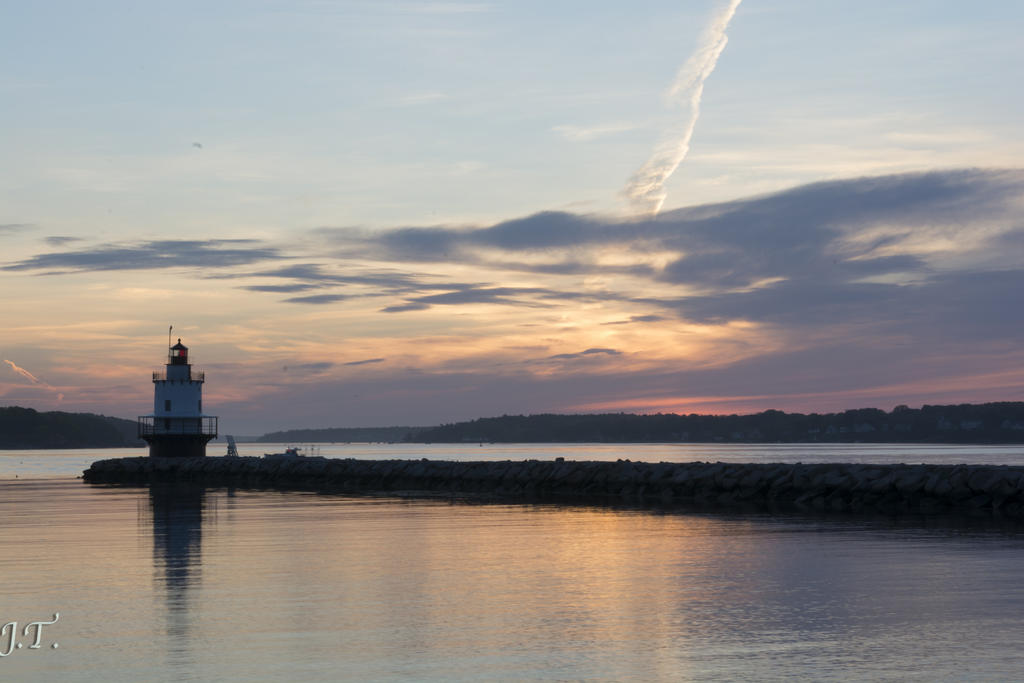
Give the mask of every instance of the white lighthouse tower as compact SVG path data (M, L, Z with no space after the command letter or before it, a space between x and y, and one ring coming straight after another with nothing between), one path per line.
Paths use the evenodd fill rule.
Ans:
M205 377L203 372L193 372L188 359L188 350L179 339L177 343L169 348L168 360L164 371L153 372L154 394L153 414L138 417L138 435L149 444L151 457L204 457L207 442L217 436L217 417L204 415L202 411L202 388Z

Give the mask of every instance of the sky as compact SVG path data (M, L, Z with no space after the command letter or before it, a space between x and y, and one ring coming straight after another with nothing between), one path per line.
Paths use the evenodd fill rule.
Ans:
M1024 116L1023 4L1010 2L745 0L482 2L284 0L157 3L55 1L0 6L0 404L133 417L152 410L150 372L165 363L168 326L206 373L204 408L220 417L221 432L248 435L289 428L436 424L503 414L606 412L750 413L770 408L800 412L1024 399L1024 228Z

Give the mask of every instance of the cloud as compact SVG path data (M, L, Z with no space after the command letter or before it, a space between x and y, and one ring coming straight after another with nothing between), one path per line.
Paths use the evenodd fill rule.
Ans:
M175 268L220 268L241 265L282 258L282 254L275 248L263 246L244 246L257 243L253 240L160 240L131 245L106 245L88 249L40 254L27 259L6 265L0 269L10 271L51 270L50 275L62 272L83 272L121 270L141 270Z
M452 291L415 297L408 300L403 304L386 307L381 311L392 313L427 309L433 306L446 305L491 304L536 308L550 306L545 300L588 299L592 296L546 288L510 287L489 287L458 286Z
M324 372L332 368L335 364L332 362L314 362L312 363L308 363L284 366L283 369L285 372L312 373L316 374Z
M634 130L637 126L633 124L621 123L615 124L604 124L588 126L562 125L556 126L551 129L562 136L566 139L575 142L588 142L592 140Z
M610 242L627 241L639 235L639 232L630 230L628 225L589 216L576 215L562 212L542 212L525 218L510 220L479 231L471 236L477 245L514 250L541 249L574 245L581 242L597 241Z
M425 425L506 414L600 411L693 412L725 414L775 409L825 412L863 406L999 400L1023 400L1024 353L981 356L969 365L951 365L948 359L909 346L900 353L892 347L866 345L856 338L811 349L776 351L714 367L693 367L683 360L649 369L615 371L613 357L596 372L586 362L560 362L557 372L537 373L518 365L513 373L490 370L411 371L403 365L375 367L373 373L351 373L341 378L321 376L262 395L258 410L246 403L220 406L221 415L249 413L253 434L268 431L267 416L272 416L279 428L404 424Z
M368 234L344 229L322 231L324 236L342 249L343 257L411 263L451 262L472 264L508 262L538 272L603 272L600 262L586 259L588 248L644 246L644 250L686 253L666 275L681 282L713 276L722 283L753 282L790 265L794 257L828 256L829 264L837 257L860 257L910 231L918 234L942 225L961 232L991 219L1009 220L1024 190L1024 171L970 169L818 182L765 196L675 210L647 220L623 220L558 212L543 212L481 228L400 228ZM887 228L857 253L842 241L852 233L878 227ZM534 253L560 254L560 260L529 263L522 256ZM729 266L731 256L742 255L747 261Z
M765 195L684 208L640 220L550 211L483 226L427 226L375 230L323 229L289 245L293 258L270 243L227 241L119 244L38 255L4 267L8 270L147 268L243 263L229 271L207 266L202 277L230 280L252 295L271 294L279 303L329 306L344 302L341 312L429 312L431 332L450 336L435 355L404 344L418 333L388 320L387 356L427 368L465 366L469 355L503 354L500 372L542 372L557 363L585 372L587 359L639 369L669 363L672 370L695 372L702 363L721 369L788 350L794 368L802 361L827 377L830 363L846 367L870 360L879 363L878 377L905 375L900 366L924 367L916 355L950 358L950 363L985 364L1024 335L1024 320L1015 315L1017 292L1024 291L1024 228L1019 218L1024 199L1024 171L1017 169L960 169L819 182ZM495 306L493 335L475 316L459 316L457 325L446 325L444 315L467 306ZM889 349L878 357L856 350L852 340ZM477 329L473 344L452 343L469 324ZM653 386L666 371L632 375ZM356 352L370 358L386 350L368 347ZM665 396L679 394L678 382L664 389ZM547 357L545 353L577 349L587 350ZM787 381L782 370L771 381Z
M11 360L4 359L3 362L10 366L12 371L28 380L33 384L55 394L58 403L64 400L64 394L48 383L38 378L32 373L25 369L17 365Z
M8 223L4 224L0 224L0 235L11 234L24 231L33 228L32 224L24 223Z
M165 268L203 269L205 277L255 280L240 287L254 293L298 294L319 288L322 292L282 299L283 303L321 305L366 298L389 299L378 310L395 313L478 304L540 309L570 302L637 304L653 310L608 324L659 322L672 318L718 325L739 320L792 326L904 317L897 310L903 305L935 310L928 296L959 284L964 294L998 287L1015 273L1024 242L1017 216L1024 190L1024 171L965 169L821 182L763 196L680 209L639 220L548 211L483 227L407 227L377 231L326 228L315 233L329 244L316 261L280 263L288 258L278 247L254 240L170 240L108 245L38 254L3 266L6 271L69 272ZM477 267L459 270L460 281L450 280L435 264ZM228 267L277 262L267 270L215 272ZM969 287L954 274L976 272ZM625 278L610 286L592 278ZM1006 270L1001 279L983 274Z
M795 259L822 274L838 258L850 274L855 269L883 271L914 265L909 261L875 259L869 263L853 264L909 234L923 236L938 228L961 234L992 220L1009 221L1024 189L1024 171L969 169L828 181L806 185L770 195L674 210L649 219L624 220L559 212L544 212L480 228L433 227L392 229L370 234L345 229L325 230L321 234L340 249L340 258L428 264L441 262L492 266L543 273L574 273L631 272L638 275L653 271L646 265L608 267L590 254L595 248L641 248L641 252L677 253L661 279L680 283L697 281L724 286L748 285L792 267ZM851 243L849 237L880 230L872 242ZM524 258L534 253L554 256L540 261ZM908 259L921 258L915 253L904 253ZM1015 223L1005 225L1004 232L1017 227Z
M321 294L298 297L293 297L283 300L289 303L295 303L319 305L334 303L348 299L349 297L343 294Z
M29 380L34 384L40 384L40 380L27 370L18 366L12 361L4 359L4 363L8 364L12 370L16 373Z
M284 301L294 303L331 303L347 298L371 297L418 292L435 288L421 276L378 270L365 270L358 275L359 267L346 266L346 274L330 273L325 265L310 263L298 263L264 271L221 273L209 275L212 279L254 279L295 280L281 284L269 284L247 285L239 287L247 291L277 293L290 293L327 288L349 287L364 288L356 293L348 292L296 297Z
M343 305L317 311L290 305L279 312L296 320L281 329L293 330L322 313L366 327L347 342L349 363L298 363L283 376L279 359L263 370L256 359L242 395L258 384L262 410L280 400L290 416L309 406L309 420L331 420L344 413L356 424L384 415L440 421L507 412L584 409L737 410L769 408L820 410L860 405L1012 398L1024 388L1023 318L1015 314L1024 285L1024 227L1020 219L1024 187L1024 170L961 169L827 181L765 195L684 208L641 220L550 211L478 227L440 225L373 230L322 229L279 246L263 241L148 242L53 249L5 267L21 271L183 267L202 261L243 266L192 273L275 304ZM333 343L297 341L297 359L334 358ZM24 378L22 388L45 391ZM422 311L405 323L401 312ZM251 380L262 372L266 384Z
M425 310L430 308L429 304L413 302L408 302L410 303L392 305L381 309L381 312L390 313L394 313Z
M481 303L522 304L526 302L525 296L536 294L551 294L549 290L537 288L491 287L487 288L470 288L419 297L413 300L414 303L431 304L476 304Z
M650 314L652 315L636 315L632 316L627 320L614 321L602 323L604 325L625 325L633 323L644 323L661 322L667 320L664 316Z
M630 302L659 311L611 323L620 324L678 319L706 325L745 321L799 328L862 324L896 331L901 325L917 336L933 332L944 316L949 326L971 319L972 330L995 326L1005 333L1012 328L1009 298L1016 289L1024 238L1018 212L1024 196L1024 170L963 169L820 182L758 197L675 210L650 219L630 221L549 211L480 228L451 227L403 228L368 234L337 231L323 233L353 258L426 265L437 262L487 267L488 276L497 279L503 271L533 273L542 287L510 287L484 283L446 288L444 283L433 284L435 290L383 308L386 312L421 311L433 306L479 303L534 307L569 301ZM547 276L603 276L611 273L630 276L635 292L619 286L573 291L564 280L557 284ZM603 261L609 253L617 257L616 266ZM986 302L997 302L1006 309L998 312ZM989 315L985 326L977 318Z
M43 239L46 243L52 246L60 246L82 240L82 238L70 236L48 236Z
M262 292L289 293L303 291L316 288L316 285L295 283L297 284L267 285L253 285L241 287L247 291Z
M566 353L549 356L546 360L573 360L595 355L614 356L621 355L622 352L615 349L607 348L590 348L581 352L575 353Z
M685 115L681 122L667 132L649 159L631 178L624 191L638 212L648 214L658 214L666 197L664 185L685 158L689 150L690 143L700 112L700 106L705 82L714 70L718 60L728 41L726 31L739 5L742 0L724 0L702 34L696 50L680 70L669 94L671 103L684 109Z
M439 226L399 228L372 233L346 228L322 229L318 232L340 248L339 258L368 258L426 263L454 261L479 262L479 258L472 255L472 250L478 248L494 248L514 251L547 249L567 246L602 238L608 241L626 241L632 238L625 225L601 218L549 211L522 218L505 221L486 228L459 228Z
M345 274L329 273L324 265L313 263L300 263L285 266L267 271L231 275L230 277L254 277L292 279L319 286L334 285L364 285L390 291L414 291L420 288L422 282L414 276L404 273L376 270L365 270L359 274L354 274L350 268Z

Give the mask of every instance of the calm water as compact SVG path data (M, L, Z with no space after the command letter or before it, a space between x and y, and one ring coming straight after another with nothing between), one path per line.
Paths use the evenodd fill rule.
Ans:
M982 521L706 514L588 507L473 504L289 493L91 486L73 478L72 474L7 477L0 484L0 625L18 620L17 648L0 660L0 680L529 680L1011 680L1024 678L1024 528ZM582 459L590 446L503 448L501 458L542 457L545 451ZM0 455L0 473L19 457L17 468L55 466L25 462L51 458L71 466L74 453ZM59 621L42 627L39 650L20 631L28 621L51 621L58 611ZM1019 452L975 448L986 459L1019 457ZM452 449L446 457L482 457L476 446ZM382 457L401 457L384 448L358 447ZM0 639L0 655L9 650L7 627ZM618 452L600 447L598 457L624 457ZM721 451L694 459L726 460ZM126 453L103 451L85 460ZM445 457L436 445L427 455Z
M960 463L1024 465L1024 445L826 444L314 444L238 444L241 456L260 456L267 452L280 452L288 445L300 445L306 453L327 457L369 459L404 459L495 460L552 459L559 456L579 460L606 460L627 459L654 462L796 462L913 463L956 464ZM120 457L145 456L149 451L143 449L93 449L0 451L0 479L63 476L77 476L95 460ZM226 445L215 443L208 446L207 455L224 455Z

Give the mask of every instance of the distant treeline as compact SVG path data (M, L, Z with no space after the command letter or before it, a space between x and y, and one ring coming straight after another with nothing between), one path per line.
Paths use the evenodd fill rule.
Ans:
M256 442L283 443L340 443L363 442L398 442L411 440L415 433L428 428L418 427L382 427L378 428L334 428L290 430L268 433L257 438Z
M49 412L38 412L34 409L17 407L1 407L0 412L0 449L46 449L136 447L145 445L137 436L137 426L135 421L86 413Z
M740 442L769 442L805 443L822 442L994 443L1024 443L1024 402L1002 402L998 403L935 406L925 405L918 409L898 406L890 412L868 408L828 414L801 414L770 410L750 415L605 414L504 416L429 427L332 428L279 431L262 435L257 441L282 443L387 442L453 443L466 442ZM0 449L33 449L142 447L135 421L92 414L57 412L38 412L30 408L0 407Z
M936 406L925 405L918 410L899 405L891 412L868 408L828 414L801 414L770 410L750 415L605 414L504 416L443 425L410 433L406 441L451 443L456 442L766 442L882 442L951 443L1024 443L1024 402L997 403Z

